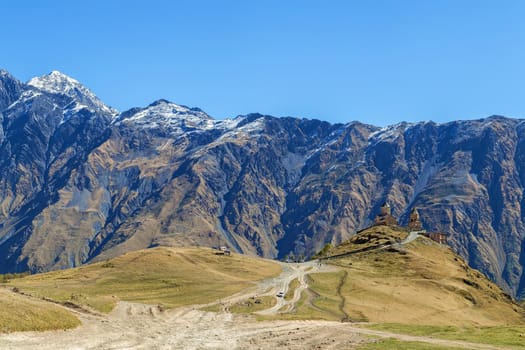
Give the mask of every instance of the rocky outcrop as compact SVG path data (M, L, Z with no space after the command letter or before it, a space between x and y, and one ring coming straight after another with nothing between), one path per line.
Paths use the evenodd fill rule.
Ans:
M311 255L328 243L337 244L371 224L385 201L390 204L393 216L406 225L411 208L418 207L425 230L448 232L450 245L473 265L516 296L525 296L525 232L524 228L525 138L523 121L501 117L437 124L431 122L411 124L404 123L382 128L355 122L344 125L304 119L278 118L256 114L218 121L199 109L177 105L165 100L118 114L75 80L56 72L23 84L2 70L0 79L0 271L41 271L73 266L118 255L126 251L159 245L227 245L237 251L278 259L292 252L296 255Z

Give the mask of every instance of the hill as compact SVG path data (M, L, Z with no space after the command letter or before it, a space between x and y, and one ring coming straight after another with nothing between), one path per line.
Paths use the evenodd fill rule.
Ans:
M52 323L47 328L73 327L78 321L72 316L56 314L55 310L65 310L52 303L63 304L74 310L84 325L71 331L7 335L0 335L0 344L7 349L32 349L41 343L45 349L80 347L93 348L119 347L134 348L174 347L253 348L271 349L276 347L301 348L342 348L363 346L367 349L385 348L450 349L455 347L475 349L514 349L521 344L524 328L522 309L499 288L445 247L423 237L414 237L402 229L385 227L373 227L359 233L352 239L332 249L321 261L287 264L236 254L227 256L207 248L156 248L129 253L117 258L72 269L33 275L11 280L8 285L24 295L0 289L0 305L5 306L0 313L0 329L5 332L5 315L16 308L11 317L16 317L20 329L40 329L35 326L39 320L73 320L71 325ZM20 316L20 311L31 309L33 313L26 318ZM390 338L382 342L367 336ZM8 305L7 300L17 300Z
M75 316L68 311L56 305L41 300L24 297L4 288L0 288L0 333L6 333L22 331L42 331L47 330L72 328L77 326L81 323Z
M278 275L282 269L276 262L236 254L232 256L218 255L216 250L204 248L159 248L131 252L107 261L87 265L77 268L33 275L13 280L8 284L23 292L39 298L47 298L58 302L76 305L103 312L110 312L119 300L159 305L163 308L170 308L184 305L208 303L235 293L253 286L256 281Z
M340 303L338 311L340 316L355 321L425 325L490 326L501 325L524 324L524 309L513 301L511 297L477 270L470 268L466 262L448 247L421 236L403 245L403 240L408 237L408 232L401 228L382 226L373 226L357 234L349 240L327 252L322 261L338 266L342 271L326 274L311 274L315 284L327 289L326 281L332 290L333 303Z

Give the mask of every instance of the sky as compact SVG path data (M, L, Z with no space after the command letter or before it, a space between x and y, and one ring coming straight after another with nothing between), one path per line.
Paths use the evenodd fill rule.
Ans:
M0 66L22 81L58 70L80 81L106 103L122 111L139 106L145 106L161 98L192 107L199 107L217 119L255 112L277 116L305 117L344 123L356 120L382 126L405 121L427 121L444 122L461 119L475 119L497 114L525 119L525 1L443 0L252 0L143 0L86 0L82 1L36 0L2 0L0 4L3 32L0 48Z

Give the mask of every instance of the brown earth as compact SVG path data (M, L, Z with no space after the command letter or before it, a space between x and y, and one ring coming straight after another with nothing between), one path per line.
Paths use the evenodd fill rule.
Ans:
M415 341L469 349L500 350L505 348L494 346L457 341L403 335L360 328L351 323L312 320L304 321L256 321L253 315L237 315L226 312L208 312L200 310L202 305L183 307L171 310L163 310L160 306L155 306L121 301L109 315L83 313L71 309L82 321L82 326L69 331L23 332L0 335L0 348L7 350L31 350L37 348L41 350L70 349L255 349L353 349L367 342L373 341L369 336L388 338L394 338L405 341ZM321 272L313 263L296 264L288 269L284 269L283 274L277 278L264 281L258 286L258 290L268 289L267 295L279 290L286 289L292 280L311 272ZM253 295L254 289L223 300L216 301L225 305ZM273 308L261 313L266 314L278 313ZM290 308L296 300L290 300Z
M356 315L373 322L394 322L419 325L465 325L469 326L523 324L522 310L494 284L477 271L472 269L446 246L439 245L423 237L383 227L362 231L350 241L332 250L340 257L325 261L313 261L302 263L281 264L281 274L275 277L267 278L228 297L223 297L207 304L191 305L167 309L163 306L120 301L108 315L72 310L82 322L82 326L72 330L60 331L15 333L0 335L0 349L8 349L173 349L353 349L378 337L394 338L403 341L415 341L459 348L494 350L505 347L398 334L362 328L363 323L356 322ZM316 298L323 299L327 292L319 289L319 281L326 283L323 288L333 291L341 298L339 307L353 323L321 320L296 320L308 314L305 308L316 308L320 312L325 304L317 303ZM254 314L235 314L228 312L231 306L254 297L275 297L276 304ZM191 250L154 249L124 256L143 265L146 257L156 254L170 261L179 255L188 259ZM218 263L222 258L204 249L194 249L190 260L192 265L206 262L212 266L224 268L226 263ZM278 297L279 292L287 293L295 280L293 298ZM49 274L26 277L28 281L57 275L60 271ZM111 260L112 269L119 269L119 259ZM301 298L305 291L310 295L318 295L311 298ZM361 246L376 248L362 252ZM85 267L77 270L86 275L87 271ZM183 262L176 260L179 271ZM341 257L345 251L351 254ZM280 317L292 318L283 321Z

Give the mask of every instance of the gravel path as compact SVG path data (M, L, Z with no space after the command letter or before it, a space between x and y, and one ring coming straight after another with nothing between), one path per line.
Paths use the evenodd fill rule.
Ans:
M185 307L164 311L156 306L125 302L119 302L116 308L108 315L97 315L76 312L82 322L81 326L73 330L44 332L24 332L0 335L0 350L52 350L61 349L81 350L102 349L106 350L129 349L185 349L259 349L263 350L286 349L292 350L307 349L353 349L369 341L369 336L392 338L408 341L417 341L454 347L483 350L502 350L506 348L464 342L403 335L360 328L351 323L320 321L272 321L256 322L253 316L232 314L227 312L206 312L198 309L203 306ZM332 266L324 265L320 266L316 261L300 264L284 264L282 273L279 277L263 281L255 288L220 301L224 304L232 303L254 295L274 295L279 291L286 292L291 281L297 277L301 284L295 291L293 299L288 301L278 297L278 305L259 313L267 315L277 313L283 307L291 310L300 298L300 294L307 286L305 276L309 273L338 270Z

